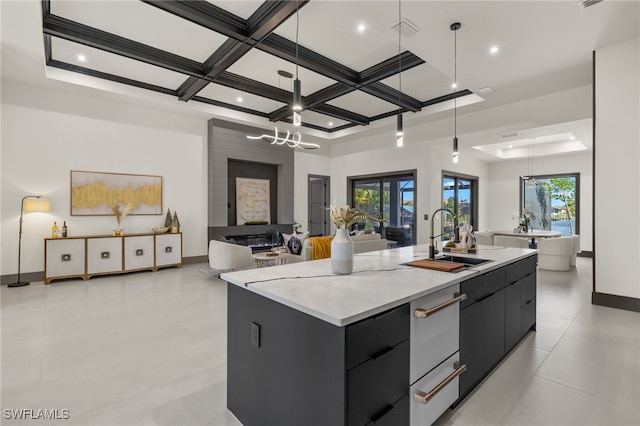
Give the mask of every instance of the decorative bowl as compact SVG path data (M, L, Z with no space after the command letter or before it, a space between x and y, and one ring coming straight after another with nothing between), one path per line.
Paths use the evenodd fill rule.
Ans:
M169 227L154 227L152 229L155 234L161 234L166 233L169 229Z

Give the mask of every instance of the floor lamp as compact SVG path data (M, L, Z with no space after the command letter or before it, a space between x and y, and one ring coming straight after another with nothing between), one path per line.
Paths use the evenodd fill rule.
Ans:
M23 212L46 212L50 211L50 203L48 199L38 196L28 195L23 198L21 204L21 208L19 224L19 237L18 260L18 271L17 282L9 283L7 287L17 287L29 285L29 282L23 281L20 280L21 272L21 246L23 218Z

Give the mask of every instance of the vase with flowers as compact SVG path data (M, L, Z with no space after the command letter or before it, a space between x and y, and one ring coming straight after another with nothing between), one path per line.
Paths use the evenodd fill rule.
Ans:
M521 214L520 223L520 228L521 232L526 233L531 229L531 221L536 219L535 215L532 211L528 209L524 209Z
M112 208L117 221L117 226L113 230L113 236L123 236L123 230L122 223L124 219L133 209L132 204L128 204L121 209L121 205L113 205Z
M342 206L330 205L330 216L336 228L336 233L331 242L331 260L332 272L336 274L350 274L353 270L354 245L349 233L349 227L363 220L368 220L380 222L383 220L374 217L355 208L348 206Z

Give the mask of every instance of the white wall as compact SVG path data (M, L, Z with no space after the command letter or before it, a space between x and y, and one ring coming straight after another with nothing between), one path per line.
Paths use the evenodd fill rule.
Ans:
M595 185L595 257L595 291L599 293L640 298L640 124L640 39L597 50L596 55L596 86Z
M122 102L114 102L47 89L3 82L2 103L1 188L0 230L1 242L1 275L17 273L18 224L21 197L28 194L41 194L51 199L50 213L25 213L22 246L22 273L44 270L43 238L50 235L53 222L60 224L66 220L70 235L102 235L110 233L115 221L114 216L70 216L70 170L159 175L163 177L163 215L128 216L124 223L125 233L147 232L146 226L162 226L167 207L178 213L183 234L183 253L185 257L206 255L207 242L206 149L206 121L155 110L129 106Z
M347 177L399 171L417 170L416 195L415 193L416 244L428 243L429 223L423 219L425 214L431 215L432 211L441 206L441 193L442 171L456 171L477 176L483 181L487 176L487 168L483 163L467 157L461 159L459 164L455 165L451 163L451 153L446 145L437 145L439 141L419 140L420 136L414 133L411 142L407 142L403 148L396 148L394 136L391 132L353 142L356 146L368 143L373 146L383 146L386 141L387 148L351 153L343 145L338 148L331 159L331 186L332 198L339 204L347 204ZM481 202L481 216L484 216L485 209ZM439 229L439 220L435 225L435 229Z
M526 160L503 161L491 164L488 183L490 188L488 195L489 212L488 216L487 229L511 229L518 225L512 217L513 212L519 210L519 176L529 174L531 163ZM592 240L592 183L593 179L592 166L592 152L582 152L574 154L568 154L546 157L534 157L532 165L534 175L574 173L580 173L580 222L581 250L593 251Z

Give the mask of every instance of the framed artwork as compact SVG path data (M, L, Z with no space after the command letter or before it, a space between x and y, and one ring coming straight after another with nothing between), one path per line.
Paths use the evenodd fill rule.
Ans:
M266 224L270 223L270 183L269 179L257 179L236 177L236 223L239 225L249 223L262 223Z
M71 216L96 215L113 215L112 207L117 205L124 206L130 204L134 207L130 214L139 215L162 215L162 176L123 174L100 172L76 171L72 170L70 179L71 185Z

